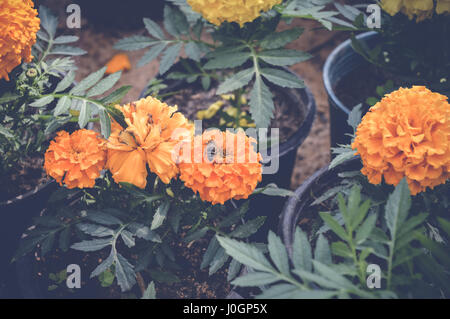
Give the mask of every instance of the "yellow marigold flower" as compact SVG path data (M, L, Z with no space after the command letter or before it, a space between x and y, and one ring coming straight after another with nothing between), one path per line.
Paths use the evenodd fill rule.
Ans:
M438 0L437 2L436 9L436 13L439 14L450 13L450 0Z
M127 71L131 69L131 64L128 55L124 54L117 54L107 63L106 67L107 66L106 74L110 74L115 73L119 71L123 71L125 70Z
M393 16L398 13L401 12L409 17L410 20L416 17L416 21L419 22L431 17L435 10L437 14L442 14L446 12L450 12L450 0L437 0L436 8L434 8L434 4L433 0L382 0L382 6L385 11L389 14Z
M238 23L242 27L246 22L250 22L259 17L262 11L268 11L274 6L281 3L283 0L204 0L187 0L187 1L194 11L199 12L207 20L215 25L219 25L225 21Z
M157 174L162 181L167 184L178 174L178 168L172 157L172 153L179 140L185 138L187 133L192 134L193 127L182 114L177 112L177 107L171 107L152 97L147 97L136 102L117 107L123 114L128 127L124 129L118 123L113 123L112 131L107 144L108 154L107 167L111 172L114 179L117 183L126 182L141 188L145 188L147 181L147 163L151 172ZM177 129L181 130L177 137Z
M201 199L216 204L222 204L226 201L232 199L246 199L253 191L262 178L262 174L261 155L253 150L253 145L256 141L252 138L247 137L244 132L240 131L236 134L229 132L222 132L218 130L210 130L199 136L195 136L192 141L192 150L190 160L179 162L180 174L180 178L186 186L199 193Z
M91 188L95 185L95 181L100 175L101 170L103 169L106 161L106 152L104 146L105 141L99 137L97 133L91 130L82 129L70 134L64 131L58 132L57 137L51 143L45 154L45 160L44 167L48 175L54 178L61 185L65 184L69 189L76 188Z
M0 79L5 79L9 81L8 73L23 62L31 62L32 58L31 52L31 48L36 41L36 34L40 27L40 20L37 16L37 10L33 9L34 5L31 0L0 0Z
M206 119L210 119L216 115L221 108L225 103L224 101L219 100L209 106L209 108L205 110L201 110L197 112L197 119L202 120Z
M446 182L450 175L450 105L447 101L447 97L433 92L422 86L415 86L411 88L402 88L386 96L378 103L369 110L358 127L352 148L357 150L357 154L361 155L363 166L362 173L367 176L370 182L374 184L380 183L383 176L386 183L394 185L398 184L402 178L406 177L411 191L413 195Z

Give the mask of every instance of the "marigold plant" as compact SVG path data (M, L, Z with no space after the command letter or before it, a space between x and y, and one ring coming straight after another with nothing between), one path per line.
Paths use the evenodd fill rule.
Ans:
M61 185L66 185L68 189L77 188L91 188L95 185L95 181L100 175L101 170L103 170L106 160L106 152L104 147L105 141L99 137L97 133L91 130L82 129L70 134L65 131L58 132L57 137L51 143L45 154L45 161L44 168L48 175L52 177Z
M123 113L127 127L123 128L118 123L113 123L112 131L107 144L108 154L107 167L111 172L114 179L117 183L124 182L130 183L140 188L145 188L147 181L147 163L151 172L157 174L162 181L167 184L178 174L178 168L172 157L172 153L179 140L186 137L187 132L192 132L193 127L181 113L177 112L177 107L172 107L152 97L147 97L136 102L116 107ZM179 139L174 137L178 134L176 130L180 132Z
M201 13L204 18L215 25L219 25L225 21L238 23L242 27L246 22L250 22L259 17L262 11L268 11L274 6L281 3L283 0L249 0L245 1L239 0L186 0L190 4L194 11Z
M36 34L40 27L40 20L37 16L37 10L34 9L34 3L30 0L2 0L0 3L0 79L5 79L9 81L9 73L23 61L28 62L32 60L31 48L36 41Z
M246 199L253 191L262 178L262 174L261 155L253 149L253 145L256 141L252 138L246 136L244 132L240 131L236 134L229 132L222 132L218 130L210 130L199 136L195 136L192 142L192 148L191 157L187 159L182 159L179 164L180 172L180 179L184 182L186 186L199 193L201 199L216 204L221 204L230 199Z
M411 88L402 88L386 96L365 115L357 129L356 137L352 146L362 158L363 166L362 173L367 176L370 182L374 184L380 183L383 176L386 183L396 185L406 176L412 195L446 182L450 175L450 107L446 96L433 92L422 86L415 86Z

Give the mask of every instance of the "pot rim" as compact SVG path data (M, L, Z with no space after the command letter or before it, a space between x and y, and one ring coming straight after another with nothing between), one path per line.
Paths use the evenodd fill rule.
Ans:
M343 52L350 50L357 54L351 46L351 39L348 39L335 48L327 58L323 70L323 77L324 85L330 99L333 100L337 107L347 114L351 112L342 102L336 95L333 85L331 81L331 77L332 69L335 63L341 56ZM374 31L370 31L357 35L356 38L358 40L370 38L378 34L378 32Z

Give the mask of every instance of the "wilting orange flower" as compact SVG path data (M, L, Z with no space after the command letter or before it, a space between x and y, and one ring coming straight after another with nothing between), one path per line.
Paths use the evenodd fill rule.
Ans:
M125 70L130 70L131 68L130 60L126 54L117 54L107 63L107 67L106 74L110 74Z
M4 78L9 82L9 73L23 61L27 62L31 62L32 58L31 52L31 48L36 41L36 34L40 27L40 20L37 16L37 10L33 9L34 5L31 0L0 0L0 79Z
M202 136L195 136L191 144L192 151L191 156L181 160L179 164L180 172L180 178L186 186L199 193L201 199L216 204L221 204L230 199L246 199L253 191L262 178L262 174L261 155L253 149L253 145L256 141L252 138L247 137L244 132L240 131L236 134L229 132L223 132L216 130L206 131Z
M100 175L101 170L103 169L106 161L106 152L104 147L105 141L99 137L97 133L90 130L82 129L70 134L64 131L58 132L57 137L51 143L45 154L45 162L44 167L48 175L54 178L60 185L65 184L69 189L76 188L90 188L95 185L95 181Z
M383 175L386 183L396 185L406 176L412 195L426 190L427 187L433 188L438 185L445 183L450 176L450 105L447 101L447 97L433 92L422 86L415 86L410 89L402 88L386 96L367 113L358 127L355 140L352 146L362 158L363 166L362 173L367 176L370 182L374 184L380 183Z
M122 128L118 123L113 123L112 132L107 144L108 153L107 167L111 172L116 183L127 182L144 189L147 182L147 164L152 172L158 175L161 180L166 184L178 174L178 168L172 156L172 152L180 140L193 133L193 127L181 113L177 112L177 107L171 107L152 97L146 98L117 108L123 113L128 128Z

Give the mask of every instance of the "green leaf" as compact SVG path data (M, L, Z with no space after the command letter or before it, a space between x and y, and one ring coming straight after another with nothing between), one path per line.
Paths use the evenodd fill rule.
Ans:
M348 116L347 122L349 126L351 126L356 133L356 130L361 121L362 117L362 106L364 106L360 103L352 108Z
M293 248L292 252L292 256L294 268L298 269L302 269L310 272L312 269L312 252L310 244L305 233L298 227L297 227L294 238Z
M227 277L227 281L230 281L234 279L239 273L242 267L242 264L237 261L238 260L232 259L229 266L228 271Z
M99 114L101 129L101 133L105 139L108 139L110 135L111 131L111 120L106 110L99 110Z
M146 290L145 290L141 299L156 299L156 291L154 282L152 281L148 286Z
M115 273L117 280L118 285L121 287L122 292L128 291L133 287L136 282L135 272L132 265L121 255L118 252L115 261Z
M239 72L228 78L222 83L220 85L217 91L218 95L227 93L243 87L248 84L253 77L254 73L254 69L253 68L249 68Z
M99 82L87 92L87 97L90 97L100 95L111 89L118 81L123 73L120 71L106 77Z
M250 52L231 52L227 53L215 56L215 57L207 62L204 66L205 69L223 69L239 67L243 64L251 57Z
M210 265L209 274L210 276L217 272L226 262L229 258L224 249L225 248L220 247L219 248L212 260Z
M329 169L331 169L338 166L339 165L350 159L354 158L356 155L355 156L356 151L349 148L347 152L344 152L335 157L331 162L329 166Z
M352 258L353 256L353 255L350 249L347 245L347 244L341 241L337 241L339 242L333 242L331 245L331 249L333 253L334 254L338 256L348 258Z
M55 38L56 28L57 30L58 21L57 17L53 15L51 11L46 7L40 4L39 9L39 16L41 21L40 22L41 27L49 34L51 38Z
M97 266L90 275L90 278L93 278L99 275L104 272L111 267L114 261L114 252L112 249L110 255Z
M406 219L411 205L411 195L405 177L395 188L394 192L390 195L386 204L385 213L386 224L390 232L392 239L395 239L400 228Z
M35 107L43 107L51 103L54 99L54 97L50 95L47 95L35 101L34 102L29 104L30 106Z
M179 9L175 7L171 7L169 4L164 7L164 24L166 31L170 34L175 37L179 36L181 34L185 34L189 29L189 24L185 16Z
M175 275L169 272L159 271L160 270L151 269L149 272L152 279L158 282L164 283L171 284L175 283L180 282L180 279Z
M328 241L322 234L320 234L316 243L316 245L314 253L314 259L322 264L327 265L331 265L332 263L330 248Z
M78 119L78 123L80 127L80 128L84 128L87 124L89 121L91 114L91 104L86 102L85 100L82 100L82 104L80 110L79 118Z
M244 287L250 287L261 286L265 285L272 284L280 280L278 277L273 275L274 274L263 272L257 272L253 273L249 273L243 276L239 277L232 282L233 285Z
M269 127L270 122L272 118L275 107L272 98L272 94L269 89L263 81L260 76L256 76L255 82L252 90L250 94L250 112L253 120L258 128L265 128Z
M105 212L95 211L88 211L86 218L91 221L104 225L109 226L114 225L118 225L122 224L122 221L115 217L109 214L103 213Z
M172 66L175 62L180 53L180 51L182 47L182 43L178 43L168 47L165 51L161 59L160 63L160 67L159 71L161 75L167 72Z
M220 246L219 242L218 242L216 237L213 237L210 242L204 255L202 261L200 268L200 269L204 269L210 265Z
M305 86L303 81L293 74L287 72L282 70L271 68L263 68L259 70L263 76L268 80L274 84L282 87L293 88L304 88Z
M363 244L365 240L369 237L375 227L376 222L378 217L377 214L370 214L362 224L357 230L355 238L355 243L356 241L357 245Z
M105 73L107 67L103 67L103 68L91 74L78 83L70 92L73 95L78 95L82 94L88 89L95 85L96 83L100 81Z
M77 36L58 36L58 37L54 39L53 43L56 44L64 44L71 43L75 42L79 40L79 37Z
M80 230L89 235L96 237L105 237L114 235L114 231L113 230L100 225L84 223L80 223L76 225Z
M270 262L266 259L263 253L257 248L255 246L228 238L219 236L217 238L222 247L225 249L226 253L235 259L239 262L248 266L256 270L268 272L275 272L275 269L271 266Z
M440 217L437 217L438 222L439 224L446 234L450 236L450 223L449 221L444 219ZM406 225L405 223L404 228ZM411 217L410 221L412 219Z
M268 240L268 248L270 256L273 262L279 271L284 274L289 276L290 273L289 268L289 261L286 249L282 242L280 238L275 235L272 231L269 231Z
M335 220L331 214L323 212L320 212L319 214L323 221L329 226L331 230L335 233L342 239L347 242L348 236L344 228Z
M112 244L112 238L103 238L105 239L100 239L88 240L73 244L71 247L73 249L82 251L86 252L97 251L102 249Z
M75 72L73 71L69 71L69 72L58 84L55 89L54 93L57 93L62 92L69 88L74 82L75 78Z
M308 53L295 50L285 50L277 49L273 50L263 51L258 53L258 57L262 59L265 62L273 65L280 66L287 66L302 62L307 60L313 57Z
M122 99L129 91L132 87L133 86L122 86L122 87L118 89L106 97L101 100L101 103L106 104L114 104L119 103Z
M72 104L72 101L68 96L64 96L60 98L53 112L55 117L63 114L67 114Z
M299 287L295 286L291 284L280 284L272 286L271 287L263 291L264 292L256 297L258 299L298 299L298 293L302 292Z
M0 134L7 138L14 138L14 134L11 131L0 124Z
M161 204L157 209L153 217L152 223L151 226L151 230L154 230L160 227L163 223L166 217L170 207L170 201L166 200L161 203Z
M128 248L131 248L135 246L135 240L133 236L133 234L126 230L123 230L120 234L123 241Z
M156 38L160 40L165 39L164 34L162 30L158 24L152 20L148 18L144 18L143 20L145 27L150 34L151 35Z
M252 220L248 221L244 224L240 225L233 231L229 234L230 237L239 238L247 238L252 235L256 233L260 227L264 224L266 217L267 216L260 216Z
M160 55L167 45L166 43L160 43L155 45L146 52L139 61L137 65L139 67L141 67L149 63Z
M283 47L287 44L297 39L303 33L304 29L298 27L294 27L294 28L279 32L271 33L267 36L261 41L260 46L264 49L277 49Z
M155 40L151 39L150 37L144 36L135 35L133 36L127 37L120 40L114 45L114 48L118 50L133 51L142 49L150 46L154 44L155 44Z
M149 227L142 224L136 223L132 223L126 228L129 230L136 236L139 238L149 241L155 242L157 243L161 243L162 241L160 237L156 232L152 231L151 231Z
M55 45L49 54L55 55L59 55L78 56L83 55L87 53L86 51L80 48L71 46L63 45Z
M198 62L200 61L202 54L202 52L200 48L195 42L191 41L187 43L186 43L184 48L185 48L186 55L191 59Z

